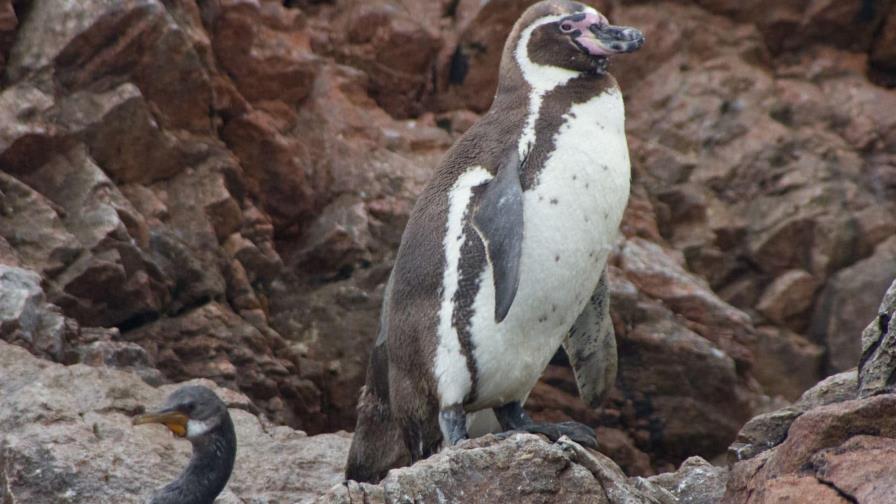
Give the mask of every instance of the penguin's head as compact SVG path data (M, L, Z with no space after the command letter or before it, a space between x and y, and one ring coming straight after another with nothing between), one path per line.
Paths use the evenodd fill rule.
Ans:
M593 8L574 1L562 0L545 0L532 6L521 16L510 38L515 58L521 66L532 65L544 67L556 67L577 72L603 73L606 69L609 56L636 51L643 45L645 39L640 31L631 27L611 25L605 16Z

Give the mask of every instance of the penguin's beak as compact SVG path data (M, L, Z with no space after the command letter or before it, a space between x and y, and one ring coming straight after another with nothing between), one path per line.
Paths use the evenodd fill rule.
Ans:
M187 432L187 424L189 417L183 413L170 409L164 409L157 412L141 415L134 418L132 422L133 425L138 425L150 423L159 423L165 425L174 434L178 437L185 437Z
M586 12L567 17L560 21L561 30L570 32L574 42L581 50L592 56L604 57L616 54L633 52L637 50L643 45L645 38L641 31L631 27L610 25L604 17L598 13Z

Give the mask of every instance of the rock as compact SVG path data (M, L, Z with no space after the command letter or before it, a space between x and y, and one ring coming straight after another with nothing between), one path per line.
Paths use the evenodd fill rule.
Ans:
M40 284L40 276L32 271L0 264L0 292L4 293L0 301L0 339L23 347L35 354L44 356L57 361L63 359L71 341L75 339L79 328L60 314L58 307L48 303L44 292Z
M211 302L177 316L149 323L122 334L124 340L138 344L147 350L154 365L170 380L179 381L202 377L244 392L257 404L266 408L274 420L283 423L299 423L319 431L324 420L319 409L319 390L296 368L296 362L274 356L273 349L284 345L279 336L270 329L260 330L219 303Z
M264 102L276 101L293 108L309 95L320 61L312 52L309 34L305 28L306 21L300 10L286 8L271 2L249 2L237 0L227 0L211 4L205 4L201 7L204 21L209 28L209 33L216 58L243 97L257 105L264 106Z
M369 263L371 256L369 248L373 241L369 228L370 219L362 199L352 195L342 195L325 207L307 232L303 240L307 247L300 252L302 267L318 275L328 271L350 270L362 263Z
M699 4L713 11L732 16L739 20L755 23L763 34L767 43L773 51L797 50L810 44L831 44L859 51L866 51L873 36L890 7L890 3L869 4L857 1L851 2L836 2L828 0L798 0L783 2L765 2L757 9L748 8L741 4L726 0L700 0ZM855 32L851 38L841 34L848 31Z
M23 177L35 188L52 199L62 209L64 224L89 254L80 257L54 279L54 288L51 292L52 301L61 307L68 316L75 318L85 325L98 326L119 324L132 318L159 312L166 300L167 294L161 274L141 250L140 245L146 245L148 237L147 227L141 216L89 156L82 145L51 159L48 163ZM110 299L107 293L117 289L120 295Z
M893 393L896 385L896 320L896 280L893 281L884 297L878 310L878 314L865 329L862 334L862 354L859 363L859 397L866 397L883 393Z
M64 226L60 217L61 209L22 182L7 174L0 172L0 211L3 217L0 221L0 234L15 252L22 265L44 275L51 276L57 274L74 261L84 248Z
M131 426L131 417L147 408L157 407L167 395L182 384L153 388L129 373L81 365L63 366L36 359L20 348L0 342L0 487L0 499L11 502L66 502L139 503L154 489L173 479L186 465L190 455L190 444L174 437L162 426ZM342 468L350 440L348 435L340 433L308 437L303 432L272 424L253 414L254 408L245 396L202 380L203 385L213 388L229 406L238 437L238 450L233 475L219 499L223 502L265 501L309 502L342 479Z
M617 464L628 476L650 476L655 472L650 463L650 458L647 454L635 447L634 440L625 432L619 429L604 427L599 427L595 429L601 453L605 454ZM527 401L527 408L530 406Z
M412 500L453 502L462 500L529 503L534 502L558 502L608 503L612 502L675 503L673 495L645 480L631 481L607 458L564 439L554 444L547 443L540 437L529 434L512 434L501 442L493 435L466 441L455 448L437 454L412 466L391 471L379 485L359 484L352 481L335 487L315 502L321 503L346 503L362 499L369 502L399 502Z
M855 502L868 503L884 503L893 497L890 491L896 483L896 478L891 469L896 461L896 440L884 437L857 435L836 448L821 451L813 457L812 462L816 469L819 480L825 484L837 489L843 495L851 497Z
M828 368L834 371L849 369L857 364L862 353L862 344L859 336L868 320L875 318L881 298L891 283L896 269L896 237L892 237L878 246L873 255L837 273L823 290L814 312L810 333L815 341L823 342L828 350Z
M728 468L714 466L700 457L691 457L684 461L677 471L673 473L666 473L648 478L651 482L666 489L676 497L679 504L714 504L720 502L724 494L728 478Z
M733 462L750 459L761 453L778 445L784 440L791 425L800 415L813 408L854 399L856 395L857 375L853 370L828 377L805 392L794 404L778 410L761 414L750 419L738 432L736 440L728 449L729 460Z
M753 331L750 316L720 300L703 281L686 270L658 245L639 238L634 238L626 241L620 253L620 266L628 278L641 292L658 299L688 320L691 329L720 347L743 365L752 361L746 345L752 343Z
M350 0L340 4L336 18L329 21L333 27L329 32L326 42L317 43L315 48L332 54L339 63L350 65L367 73L371 78L369 94L385 110L395 117L405 118L419 115L424 110L420 99L432 88L431 78L441 44L440 33L438 29L442 10L437 2L418 2L404 3L393 0L359 1Z
M736 463L732 469L732 474L723 502L741 503L776 499L793 498L803 492L801 499L816 495L823 502L887 502L876 489L889 488L892 473L883 469L892 457L894 430L885 420L896 406L896 395L881 395L869 398L834 403L813 408L800 415L788 429L786 438L780 445L749 460ZM848 472L842 469L844 463L850 465Z
M792 320L805 321L805 315L812 306L817 285L811 274L802 270L790 270L777 277L764 291L756 306L757 310L770 320L778 324L785 325ZM797 325L796 330L801 330Z
M795 400L805 391L817 383L822 376L824 364L824 348L809 341L804 337L789 330L768 326L760 326L757 330L757 341L754 349L755 361L753 372L756 378L763 386L766 393L780 395L789 400Z
M638 447L665 462L677 463L696 452L710 458L721 453L734 437L741 424L750 417L755 394L750 377L739 374L735 360L723 351L712 341L690 330L684 322L666 307L639 294L638 289L612 267L610 273L611 306L619 352L619 371L617 385L628 404L610 401L608 405L621 411L623 424L632 431ZM678 293L701 292L702 288L694 288L691 282L662 293ZM712 301L715 306L722 308L725 303ZM664 271L651 265L650 271ZM695 304L701 298L694 296Z
M107 89L118 84L121 79L105 79L113 68L118 75L128 75L160 114L162 126L208 133L212 126L208 115L212 102L212 86L201 54L203 43L190 38L199 22L198 16L191 17L169 12L162 2L130 0L113 5L92 0L75 6L59 7L52 2L42 1L34 2L17 34L7 70L10 81L15 82L25 79L44 79L48 72L69 92L98 87ZM112 33L120 36L121 43L107 47L105 36ZM119 130L117 136L128 135L129 131ZM45 26L55 26L55 30L44 30ZM139 139L143 135L133 135L131 139Z
M880 29L872 45L870 53L870 62L872 66L886 72L892 72L896 71L896 10L891 9L889 14Z

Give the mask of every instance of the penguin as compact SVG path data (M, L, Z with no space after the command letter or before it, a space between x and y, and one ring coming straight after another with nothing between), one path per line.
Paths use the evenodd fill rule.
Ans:
M546 0L529 7L515 24L503 50L497 91L490 109L450 148L411 211L385 292L378 333L357 408L358 419L344 474L348 480L378 482L390 468L407 465L466 439L477 415L493 415L502 430L536 432L555 440L563 435L596 449L594 430L575 422L552 424L534 422L523 410L524 401L561 344L569 357L582 399L595 408L615 381L617 362L615 338L609 312L606 265L630 192L630 160L624 128L624 104L617 82L607 70L610 56L637 51L645 40L636 28L610 25L606 17L589 6L566 0Z

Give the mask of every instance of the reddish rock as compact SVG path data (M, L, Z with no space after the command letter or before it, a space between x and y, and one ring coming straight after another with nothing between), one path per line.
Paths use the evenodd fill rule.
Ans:
M730 0L699 0L699 4L710 10L731 16L741 21L755 23L764 36L766 42L773 51L796 50L812 44L831 44L859 51L866 51L873 36L890 6L890 2L868 4L858 1L840 2L828 0L815 0L763 1L749 6Z
M282 102L289 107L295 107L309 95L320 61L312 52L309 34L305 28L306 21L300 10L286 8L273 2L249 2L238 0L225 0L203 5L203 16L209 30L215 55L223 70L234 82L240 94L255 105L265 107L263 102L272 101Z
M10 57L8 73L13 83L50 66L59 83L70 92L86 88L109 88L110 80L104 79L112 68L117 75L128 75L161 114L160 118L164 126L177 127L199 132L208 132L212 126L208 113L212 98L212 87L202 61L186 31L177 23L186 19L182 16L172 16L160 1L142 2L128 0L113 7L97 1L68 6L34 5L17 34L16 44ZM107 38L114 33L119 44L108 45ZM57 26L57 30L43 30L47 26ZM98 87L94 83L105 80Z
M622 468L626 475L647 477L653 475L655 472L650 463L650 458L647 454L635 447L634 442L628 434L619 429L603 427L597 427L596 432L601 452L609 457Z
M851 437L861 433L866 433L886 437L896 437L896 427L888 420L896 409L896 396L884 395L862 400L847 401L819 407L808 411L795 420L788 432L788 437L775 451L775 457L766 465L769 477L796 471L806 462L813 453L826 448L836 447Z
M817 285L816 281L808 272L801 270L790 270L777 277L764 291L757 304L757 310L774 323L785 325L792 320L804 321L806 313L812 306Z
M325 207L302 239L306 247L299 252L302 267L316 275L353 268L363 262L371 261L370 249L373 239L370 233L370 219L362 199L356 196L343 195Z
M674 260L657 245L642 239L635 238L626 241L620 254L620 266L632 283L642 292L660 300L674 311L686 319L691 329L719 346L743 365L748 364L752 359L746 346L754 339L750 317L718 298L704 282L685 270L678 261Z
M740 425L750 416L754 394L751 378L738 374L735 360L709 340L687 328L683 321L662 304L641 297L633 284L620 277L621 273L610 270L611 306L619 351L619 373L617 384L626 400L630 401L631 413L625 413L626 406L611 400L608 404L623 411L622 424L634 431L638 448L657 455L662 460L677 463L695 452L710 457L719 454L733 439Z
M361 69L370 76L369 94L384 109L395 117L410 117L419 115L423 110L423 98L432 86L431 78L441 44L439 28L442 9L437 2L400 2L393 0L362 1L351 0L340 4L337 16L330 22L331 26L326 43L318 44L320 50L331 54L341 63Z
M179 316L158 320L122 334L124 340L137 343L147 350L154 365L170 380L182 380L198 377L208 378L222 385L243 391L258 405L266 409L277 422L299 424L310 430L320 430L325 420L319 409L319 392L316 386L305 377L295 362L276 357L272 350L283 346L282 340L271 330L261 331L230 311L226 306L213 302L188 311Z
M841 493L849 496L857 502L873 504L882 504L892 500L892 490L896 485L896 476L892 469L896 463L896 439L873 436L856 435L838 447L822 451L813 457L812 462L819 480L835 488Z
M768 326L757 327L756 344L754 350L755 358L753 372L766 393L780 395L789 400L795 400L806 390L816 384L821 377L824 365L824 348L809 341L804 337L791 331Z

